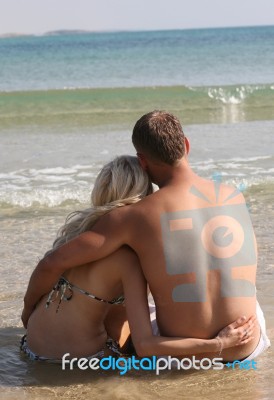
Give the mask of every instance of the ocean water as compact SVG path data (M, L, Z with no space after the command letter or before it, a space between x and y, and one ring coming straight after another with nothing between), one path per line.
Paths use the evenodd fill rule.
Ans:
M266 317L269 337L274 341L274 282L273 269L274 203L274 27L211 29L180 31L95 33L57 33L48 35L0 39L0 227L1 237L0 260L0 398L11 399L77 398L116 399L167 398L182 399L229 399L232 392L235 399L274 399L274 354L272 348L258 358L258 371L211 371L188 373L168 372L158 377L150 373L129 373L123 378L119 374L72 372L65 373L59 367L32 363L20 355L18 348L19 337L24 333L20 319L22 300L29 277L38 260L51 245L60 226L68 212L88 206L95 177L103 164L118 154L135 154L131 141L131 132L135 122L143 114L154 109L165 109L178 115L191 144L189 161L196 172L207 178L219 178L240 188L246 197L258 241L259 259L257 284L258 296Z

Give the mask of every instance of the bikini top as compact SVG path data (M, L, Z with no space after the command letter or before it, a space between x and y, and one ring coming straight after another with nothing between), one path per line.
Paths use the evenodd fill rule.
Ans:
M66 279L63 277L61 277L58 282L53 288L49 294L48 299L47 297L46 308L48 308L50 304L50 303L54 302L58 297L59 293L60 295L60 299L56 310L56 314L59 310L59 308L62 301L68 301L72 299L73 294L73 290L76 290L81 293L89 297L98 301L113 305L114 304L123 304L125 299L123 295L120 296L110 301L100 298L86 291L71 283Z

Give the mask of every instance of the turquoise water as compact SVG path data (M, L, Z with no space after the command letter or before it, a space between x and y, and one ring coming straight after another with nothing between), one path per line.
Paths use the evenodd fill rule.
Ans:
M71 130L72 126L93 128L93 127L110 125L118 127L131 125L141 115L152 109L167 109L177 115L185 125L201 123L230 123L261 120L272 120L274 115L274 84L255 85L209 86L200 87L170 86L116 88L45 90L11 92L0 92L0 121L2 129L10 131L19 126L28 126L31 130L33 125L41 125L50 127L56 125L67 131Z
M36 37L2 38L0 42L0 91L23 91L74 88L170 86L196 86L248 84L274 84L273 72L274 58L274 26L266 27L164 31L70 34L43 36Z
M258 371L228 371L219 375L215 371L185 375L170 373L158 378L150 374L125 377L79 374L64 374L57 367L34 365L20 356L18 349L18 339L24 332L20 319L22 300L30 274L38 260L50 247L60 226L68 212L88 206L90 199L90 192L96 176L102 165L119 153L136 154L131 142L131 131L136 120L144 113L157 108L169 110L179 116L191 144L189 160L195 172L207 178L221 175L222 181L238 186L246 197L258 241L259 261L257 285L259 298L266 317L269 336L274 341L273 217L274 213L274 26L268 27L176 31L61 34L0 39L0 232L1 236L0 259L0 376L1 396L5 399L77 398L83 400L91 396L96 399L148 398L213 400L220 397L224 400L230 399L232 392L235 399L273 400L274 386L273 380L274 356L272 348L261 357Z
M251 136L255 142L258 132L258 121L262 121L259 133L263 139L260 143L260 162L253 174L230 167L231 181L237 181L241 172L249 187L256 183L265 184L273 179L272 158L274 152L271 138L274 118L274 26L268 27L145 32L83 33L70 33L0 39L0 132L1 144L0 207L40 204L51 207L70 200L83 202L87 187L91 161L98 158L101 163L120 151L121 142L124 138L130 143L130 133L135 121L143 114L154 109L165 109L176 114L182 122L186 134L189 135L189 126L197 125L202 139L194 145L201 158L192 161L211 164L207 158L207 150L203 153L204 140L210 143L213 159L217 153L221 159L233 159L234 143L231 154L225 150L231 147L231 134L235 143L240 142L240 156L249 164L249 158L258 156L255 145L248 146ZM30 176L40 170L41 164L47 172L49 165L58 167L53 176L38 172L39 182ZM64 191L64 195L59 196L58 178L64 184L72 181L73 187ZM214 126L216 140L207 137L210 124ZM55 140L58 145L59 153L53 150ZM209 178L214 172L214 166L208 170ZM113 143L111 149L105 148L111 139ZM130 145L124 150L134 152ZM69 167L68 171L63 171L64 164ZM70 137L71 148L66 144ZM49 189L52 195L45 195ZM34 195L25 194L31 190ZM79 181L84 187L79 189ZM223 146L219 150L219 141Z

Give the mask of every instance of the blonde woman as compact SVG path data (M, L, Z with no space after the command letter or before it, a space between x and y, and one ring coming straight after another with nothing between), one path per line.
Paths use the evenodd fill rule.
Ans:
M159 355L171 355L176 356L209 352L219 353L221 349L247 343L251 339L255 317L247 321L243 316L218 333L218 337L209 340L201 339L173 338L154 336L152 332L147 299L147 286L139 264L139 260L133 251L125 246L109 256L101 260L73 268L65 273L49 294L42 297L34 310L25 307L22 317L24 323L28 320L27 335L22 339L21 348L31 359L54 361L59 361L66 352L72 357L102 357L107 354L120 354L119 337L123 342L129 333L125 319L125 307L120 305L125 302L133 342L138 356ZM84 232L90 230L99 217L117 207L123 207L136 202L152 193L152 186L147 175L140 166L136 157L128 156L119 156L103 167L96 180L91 196L92 206L84 211L76 212L69 216L65 224L61 229L51 251Z

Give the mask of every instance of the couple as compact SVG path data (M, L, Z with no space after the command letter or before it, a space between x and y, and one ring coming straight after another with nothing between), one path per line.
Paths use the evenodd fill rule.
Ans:
M27 329L27 336L23 338L21 347L31 358L45 360L60 360L64 353L70 353L71 357L97 357L109 354L120 354L119 340L123 345L129 333L124 307L120 304L125 300L126 309L132 341L139 356L160 355L182 356L195 354L200 358L212 358L219 354L225 360L229 361L256 357L270 344L265 334L263 314L257 310L258 323L253 315L256 313L256 299L255 284L257 260L255 238L243 197L239 192L230 187L202 179L191 170L187 160L189 143L177 118L168 113L156 111L145 115L136 123L133 132L133 143L137 151L138 158L127 156L119 157L104 167L97 178L92 195L92 208L75 214L64 226L51 251L39 262L31 277L25 299L22 321ZM147 299L147 283L155 302L157 319L151 324ZM159 186L159 190L153 194L150 180Z

